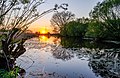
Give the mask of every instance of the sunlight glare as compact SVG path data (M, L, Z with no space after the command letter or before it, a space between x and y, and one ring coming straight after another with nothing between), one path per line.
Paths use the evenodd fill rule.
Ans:
M44 28L42 28L39 30L40 34L47 34L48 32L48 30Z

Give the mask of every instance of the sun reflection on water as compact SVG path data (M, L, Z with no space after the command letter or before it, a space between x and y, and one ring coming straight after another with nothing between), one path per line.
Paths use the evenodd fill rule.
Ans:
M39 38L40 42L43 43L55 44L59 44L60 42L60 38L56 37L54 37L46 35L40 35Z
M49 38L46 36L44 35L40 35L42 36L39 36L40 41L45 42L47 42Z

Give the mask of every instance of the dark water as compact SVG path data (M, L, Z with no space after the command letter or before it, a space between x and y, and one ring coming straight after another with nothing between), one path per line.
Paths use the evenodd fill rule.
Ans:
M77 38L63 38L51 37L41 36L38 38L34 38L30 39L25 42L26 52L22 55L16 60L17 65L26 70L26 78L120 78L120 51L119 44L110 43L106 42L98 42L96 43L92 41L88 40L84 40Z

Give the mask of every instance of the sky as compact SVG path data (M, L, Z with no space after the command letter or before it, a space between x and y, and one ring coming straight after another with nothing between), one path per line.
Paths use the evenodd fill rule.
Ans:
M63 3L67 3L69 6L68 7L68 11L72 11L71 12L76 15L75 16L76 18L85 17L89 17L89 13L93 8L96 4L97 3L102 1L104 0L45 0L45 3L41 4L38 9L41 14L42 12L47 10L53 8L55 4L58 4L59 5ZM50 20L52 16L54 13L54 12L51 13L47 14L33 23L31 25L29 29L30 29L35 32L38 31L39 31L40 28L48 28L51 33L52 26L51 28Z

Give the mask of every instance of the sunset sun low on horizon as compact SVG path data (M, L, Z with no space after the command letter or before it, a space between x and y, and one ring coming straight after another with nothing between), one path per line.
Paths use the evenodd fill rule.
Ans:
M48 29L44 28L40 28L38 32L41 34L48 34L49 30L48 32Z

